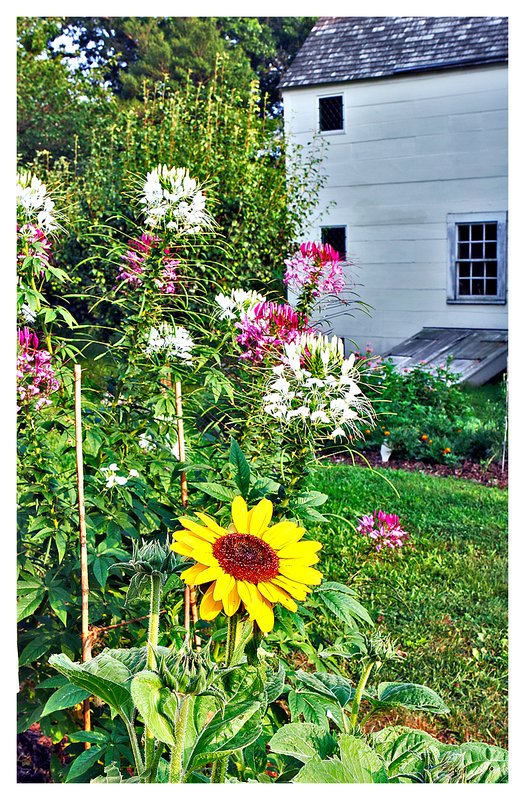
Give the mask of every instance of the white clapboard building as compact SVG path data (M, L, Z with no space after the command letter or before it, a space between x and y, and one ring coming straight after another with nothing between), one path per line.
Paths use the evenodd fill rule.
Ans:
M508 318L507 309L507 132L508 25L505 17L320 17L281 82L286 134L296 144L307 145L315 134L327 143L324 167L328 179L321 192L319 210L328 209L307 231L307 239L331 243L349 261L346 269L362 300L371 307L370 317L358 311L354 316L334 315L331 328L353 348L371 346L375 352L392 354L401 366L453 356L453 367L474 384L486 381L503 369L506 363Z

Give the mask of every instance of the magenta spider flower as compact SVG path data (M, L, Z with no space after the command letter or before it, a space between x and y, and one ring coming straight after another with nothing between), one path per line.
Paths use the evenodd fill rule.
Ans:
M164 263L159 277L153 281L161 293L168 294L174 294L177 290L177 285L179 278L177 268L180 264L180 261L173 259L167 259Z
M27 223L20 227L17 226L18 235L27 243L27 252L20 252L17 258L21 264L27 256L36 259L40 262L40 268L39 273L41 278L45 276L46 269L51 264L51 255L52 245L42 230L32 223Z
M50 362L52 357L46 349L39 349L39 340L36 334L28 328L24 327L18 331L17 382L17 387L19 402L18 411L22 405L29 406L35 401L34 410L38 411L41 407L52 404L48 396L59 388L59 383Z
M237 342L245 349L240 357L245 360L260 361L268 354L282 351L284 345L295 341L302 332L309 330L305 316L296 312L290 305L264 301L254 306L250 315L244 314L235 325L241 332L237 337Z
M285 260L286 270L284 278L284 283L296 291L309 290L314 297L324 294L337 294L341 292L345 285L342 267L342 260L338 252L328 244L312 242L301 243L299 250L289 259Z
M129 249L122 257L123 264L119 268L119 272L116 279L122 281L136 288L143 283L144 263L149 256L154 246L160 241L158 237L147 233L143 233L140 239L133 239L128 242Z
M381 510L376 510L370 515L365 515L358 521L357 532L370 539L375 543L375 549L379 552L384 546L393 549L402 547L409 535L406 531L401 528L399 517Z

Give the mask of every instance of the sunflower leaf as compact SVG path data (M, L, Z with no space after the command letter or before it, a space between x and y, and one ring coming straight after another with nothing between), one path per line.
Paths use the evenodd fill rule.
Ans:
M240 447L235 439L231 438L230 455L229 460L234 469L233 479L237 486L243 498L247 499L250 491L250 467Z

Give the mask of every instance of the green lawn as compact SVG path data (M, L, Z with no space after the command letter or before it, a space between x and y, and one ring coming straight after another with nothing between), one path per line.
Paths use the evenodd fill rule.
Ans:
M429 685L441 694L452 712L446 718L406 719L407 724L416 724L453 741L469 739L507 746L507 491L460 480L398 470L377 470L348 466L327 466L315 472L312 487L330 496L322 512L337 514L354 523L360 515L378 508L398 514L411 534L411 546L401 551L372 553L365 540L343 522L332 518L332 525L310 531L324 544L320 566L326 578L352 584L382 631L389 632L406 656L400 663L383 671L381 680L404 680ZM383 478L387 474L392 486Z

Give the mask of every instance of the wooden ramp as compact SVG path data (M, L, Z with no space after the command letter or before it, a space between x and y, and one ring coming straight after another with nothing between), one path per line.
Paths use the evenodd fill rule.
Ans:
M399 369L410 369L423 362L432 368L443 364L451 357L450 370L460 374L463 381L473 385L482 385L506 368L508 351L508 331L499 329L445 328L425 327L415 335L392 348L385 356L390 358Z

